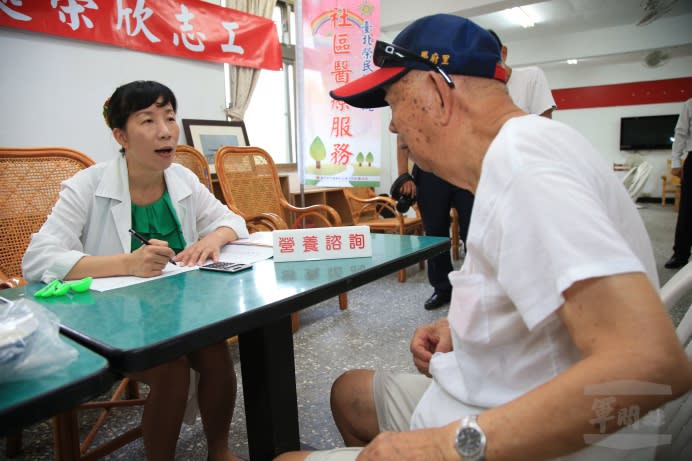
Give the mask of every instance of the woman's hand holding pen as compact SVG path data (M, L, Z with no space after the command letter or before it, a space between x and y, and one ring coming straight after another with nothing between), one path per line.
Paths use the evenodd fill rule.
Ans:
M134 252L130 253L129 270L128 272L132 275L140 277L151 277L161 275L164 268L175 255L175 252L168 246L168 242L162 240L150 239L148 245L143 245Z

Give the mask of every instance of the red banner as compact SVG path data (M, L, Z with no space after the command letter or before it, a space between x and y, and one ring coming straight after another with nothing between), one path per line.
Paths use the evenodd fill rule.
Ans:
M683 102L692 96L692 76L671 79L635 82L586 87L558 89L552 90L553 97L559 110L634 105L655 104L675 102Z
M169 0L0 0L0 25L74 39L103 43L144 52L238 65L238 66L276 70L282 67L281 49L274 23L269 19L197 0L176 1Z

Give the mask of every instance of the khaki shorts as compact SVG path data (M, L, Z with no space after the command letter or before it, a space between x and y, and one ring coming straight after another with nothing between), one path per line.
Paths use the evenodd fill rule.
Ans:
M373 394L380 431L400 432L409 430L411 417L418 402L429 385L431 380L423 375L417 374L394 373L381 371L377 371L373 378ZM340 448L332 450L312 452L305 461L349 461L356 460L361 448Z

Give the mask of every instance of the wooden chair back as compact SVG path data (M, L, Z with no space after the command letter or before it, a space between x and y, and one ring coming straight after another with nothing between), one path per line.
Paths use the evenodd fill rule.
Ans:
M680 178L671 174L672 159L668 159L667 161L665 174L661 176L662 185L661 196L662 207L666 205L666 199L668 194L672 193L674 196L674 206L676 210L679 209L679 205L681 194L681 185Z
M278 172L275 163L269 154L261 148L253 147L224 146L217 151L215 162L216 172L224 199L229 207L239 210L243 215L250 216L266 213L270 213L278 216L293 228L301 227L305 225L320 227L341 226L341 217L332 207L322 204L305 207L297 207L288 202L284 196L280 184Z
M264 151L258 148L242 148L226 146L219 149L216 156L215 163L220 186L225 200L244 213L254 215L265 212L273 213L281 217L285 222L289 222L287 214L281 203L284 198L279 182L277 169L271 157Z
M345 193L352 217L358 216L359 222L364 223L382 218L380 211L390 209L391 203L387 201L387 205L376 203L374 207L367 203L359 202L354 199L370 199L378 196L371 187L355 187L345 190ZM451 224L450 228L451 248L451 253L454 260L458 260L461 258L460 251L459 228L459 218L456 209L452 207L450 213L450 218Z
M343 188L344 194L349 204L349 208L352 216L353 223L359 225L367 225L372 232L391 233L404 235L408 234L423 235L423 225L421 216L416 206L412 207L416 215L412 216L400 213L396 208L396 201L390 197L376 195L371 188L364 187L354 188ZM403 283L406 279L406 270L402 268L399 272L398 280ZM383 210L393 217L382 217ZM424 269L424 261L420 261L419 268Z
M21 261L32 234L38 231L47 218L58 198L61 183L79 171L94 164L93 160L84 154L71 149L56 147L40 147L36 148L0 148L0 234L3 238L3 243L0 249L0 271L10 278L17 281L21 280Z
M44 223L58 198L61 184L79 171L93 165L94 161L84 154L71 149L56 147L40 147L36 148L0 148L0 232L3 237L3 244L0 248L0 271L11 277L10 287L24 282L21 276L21 260L33 233L37 232ZM93 448L92 444L108 413L114 406L141 406L145 399L140 399L137 383L126 378L119 382L110 400L89 402L54 417L54 448L57 459L95 459L108 453L141 436L141 427L137 427L118 437ZM80 445L79 436L78 411L87 408L100 408L102 413ZM21 447L21 432L7 435L7 457L13 457ZM120 399L125 393L130 398L126 401Z
M396 201L390 197L376 195L371 188L343 188L347 200L354 224L369 225L372 231L393 233L422 235L423 231L422 219L418 210L414 205L413 209L415 214L411 216L399 212L396 208ZM384 212L393 217L383 217Z
M352 187L344 190L352 217L354 219L354 223L360 223L382 218L378 211L383 207L377 207L376 205L372 205L355 200L356 198L363 199L370 199L378 196L371 187Z
M212 194L214 193L210 170L207 159L196 149L187 145L177 145L176 152L173 161L187 167L197 175L201 183L207 187ZM288 227L281 217L277 215L269 213L263 213L256 215L248 215L242 212L233 206L227 205L234 212L240 215L246 220L246 224L250 233L261 231L269 231L277 229L287 229Z
M188 145L181 144L176 146L176 150L173 161L186 167L196 174L203 185L205 185L213 194L213 189L211 175L208 162L205 156L196 149Z

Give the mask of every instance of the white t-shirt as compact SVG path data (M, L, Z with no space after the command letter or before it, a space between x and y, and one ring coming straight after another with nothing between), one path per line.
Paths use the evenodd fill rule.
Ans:
M562 293L575 282L594 277L630 272L645 272L657 290L659 285L655 261L647 232L635 207L623 186L601 157L581 135L564 124L534 115L510 119L502 128L486 153L476 194L467 242L467 252L463 267L449 275L453 289L449 315L454 347L452 353L434 355L430 366L433 382L416 409L411 422L412 428L435 427L460 419L464 415L507 403L553 378L579 360L580 355L556 311L564 302Z
M556 105L546 78L543 72L540 68L533 66L521 68L513 68L507 84L508 91L514 103L527 113L540 115L548 109L555 109Z

